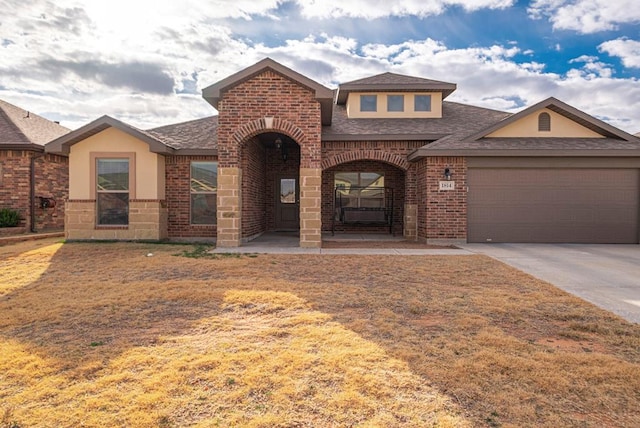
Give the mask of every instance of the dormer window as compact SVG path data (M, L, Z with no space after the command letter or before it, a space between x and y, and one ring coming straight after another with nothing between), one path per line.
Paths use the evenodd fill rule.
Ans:
M404 110L404 95L387 95L387 111L390 112L403 112Z
M539 114L538 119L538 131L544 132L548 132L551 131L551 118L549 114L545 112Z
M363 112L376 112L377 110L377 95L360 95L360 111Z
M419 112L430 112L431 110L431 95L415 95L414 98L414 111Z

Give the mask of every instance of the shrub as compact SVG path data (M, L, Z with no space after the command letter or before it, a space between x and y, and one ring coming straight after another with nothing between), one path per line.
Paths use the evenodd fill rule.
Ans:
M2 208L0 211L0 227L15 227L19 225L20 219L20 215L18 211L7 208Z

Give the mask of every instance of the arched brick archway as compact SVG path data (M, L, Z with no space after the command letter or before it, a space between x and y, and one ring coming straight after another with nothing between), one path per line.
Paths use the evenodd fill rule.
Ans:
M307 139L304 133L300 128L285 120L278 118L272 118L266 117L251 121L239 127L233 135L232 138L235 143L239 145L245 143L251 138L263 133L270 132L275 132L284 134L296 141L301 148L307 145Z
M384 162L394 166L404 171L407 171L409 167L409 163L406 158L399 155L378 150L365 150L361 151L351 151L335 155L323 160L321 164L322 171L344 163L363 160L370 160Z

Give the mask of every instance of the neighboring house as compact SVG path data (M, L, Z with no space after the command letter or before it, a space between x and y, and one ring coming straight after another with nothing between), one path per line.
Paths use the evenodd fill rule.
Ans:
M1 100L0 101L0 208L8 208L18 211L21 217L19 229L6 229L3 233L13 234L18 232L60 230L64 229L64 205L67 198L68 178L68 162L67 157L44 152L44 144L69 132L67 128Z
M70 181L66 233L68 239L216 239L219 247L239 246L267 231L298 230L302 247L319 247L323 231L385 232L430 242L576 242L639 243L640 139L588 115L552 97L514 114L444 100L457 88L455 84L387 73L342 84L334 91L268 58L203 90L204 99L220 112L216 116L144 131L105 116L46 145L47 152L70 157Z

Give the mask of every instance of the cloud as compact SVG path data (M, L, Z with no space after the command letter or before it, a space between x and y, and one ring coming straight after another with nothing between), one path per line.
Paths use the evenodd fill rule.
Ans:
M533 0L528 9L529 16L535 19L548 18L554 29L563 30L573 30L584 34L616 29L619 24L635 23L640 22L640 8L637 0Z
M640 68L640 41L637 41L624 38L608 41L603 43L598 46L598 51L607 53L611 56L619 57L625 67L634 68Z
M460 7L467 11L475 11L481 9L502 9L512 6L516 0L432 0L428 1L420 0L391 1L385 0L324 0L320 1L314 0L295 0L301 9L301 14L308 18L320 18L324 19L344 17L373 19L392 16L412 16L423 17L442 14L447 8L455 6Z

